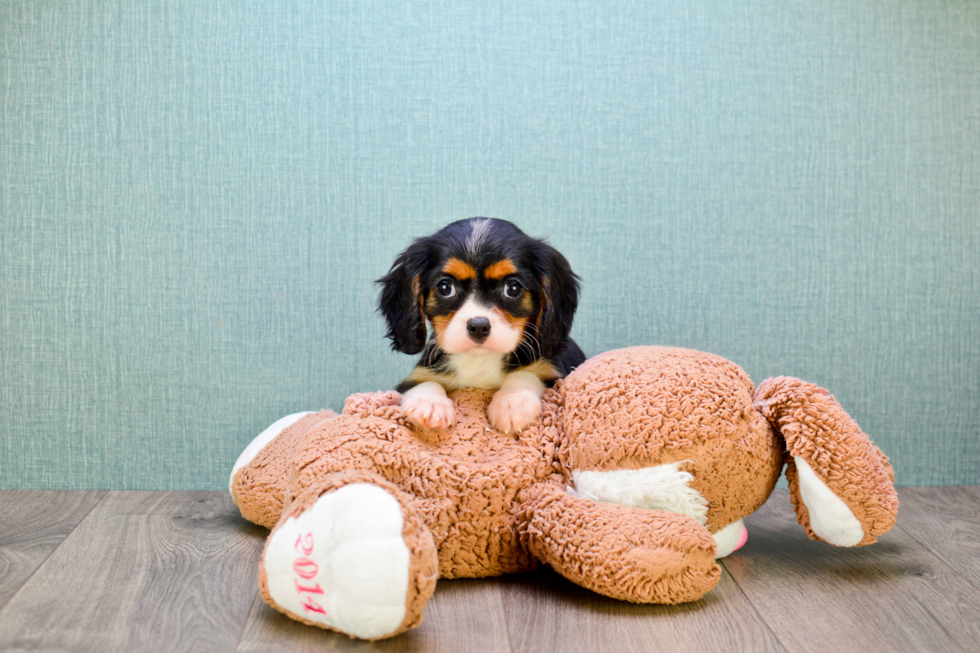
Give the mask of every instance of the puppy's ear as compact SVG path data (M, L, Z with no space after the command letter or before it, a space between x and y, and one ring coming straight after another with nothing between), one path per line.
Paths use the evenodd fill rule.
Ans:
M428 246L425 240L418 240L398 256L388 273L376 282L382 286L378 308L387 322L387 336L392 342L392 349L407 354L417 354L424 348L426 341L426 323L423 307L424 298L419 280L425 269L428 258Z
M572 270L566 258L554 248L540 241L536 258L540 263L539 271L541 288L539 296L540 307L536 323L536 328L542 356L553 359L558 357L566 347L578 302L579 280Z

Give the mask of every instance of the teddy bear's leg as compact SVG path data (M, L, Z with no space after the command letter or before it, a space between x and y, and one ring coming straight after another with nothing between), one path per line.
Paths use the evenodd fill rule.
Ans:
M236 461L230 477L230 492L243 517L254 523L270 528L276 524L282 511L284 495L290 476L290 467L294 452L309 431L326 420L337 416L333 410L320 411L296 413L279 419L252 440Z
M872 543L894 526L898 508L898 499L894 487L894 475L888 459L826 390L794 378L778 377L765 380L757 389L754 399L755 406L783 436L790 456L786 473L797 518L810 537L838 546L859 546Z
M679 603L697 600L716 585L722 572L714 560L715 542L708 530L691 518L675 513L637 508L574 497L560 487L548 484L538 484L525 491L520 526L521 541L532 553L571 581L609 597L640 603Z
M414 510L411 497L371 472L348 471L332 474L301 492L286 506L281 519L268 538L260 565L260 587L264 599L273 607L299 621L365 639L379 639L394 636L421 623L423 609L434 591L438 572L437 552L431 533Z

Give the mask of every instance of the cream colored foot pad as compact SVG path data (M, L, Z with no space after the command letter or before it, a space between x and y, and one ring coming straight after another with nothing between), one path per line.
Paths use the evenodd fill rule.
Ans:
M300 617L360 638L377 638L395 631L404 620L409 576L410 554L402 536L403 522L401 507L395 498L379 487L365 483L355 483L324 495L297 517L290 517L273 535L265 555L264 564L271 598L283 609Z

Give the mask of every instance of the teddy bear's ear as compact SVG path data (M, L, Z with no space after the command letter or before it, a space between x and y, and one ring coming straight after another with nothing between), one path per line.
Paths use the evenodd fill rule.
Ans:
M421 282L421 277L425 272L429 257L430 244L428 239L419 239L397 257L389 272L376 282L382 286L378 308L387 322L387 336L392 342L392 349L407 354L418 354L423 348L426 341L426 322L423 310L424 292Z
M789 457L786 474L797 518L811 538L825 541L837 546L859 546L872 543L894 526L899 504L894 485L894 473L888 459L827 390L792 377L775 377L763 381L755 392L754 405L783 438Z

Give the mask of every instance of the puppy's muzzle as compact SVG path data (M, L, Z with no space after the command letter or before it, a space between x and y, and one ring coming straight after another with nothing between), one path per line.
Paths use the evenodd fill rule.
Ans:
M466 326L469 337L478 344L482 343L488 338L491 328L490 320L486 317L475 317L468 320Z

